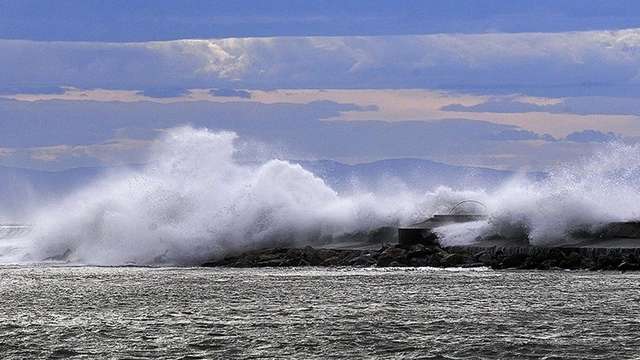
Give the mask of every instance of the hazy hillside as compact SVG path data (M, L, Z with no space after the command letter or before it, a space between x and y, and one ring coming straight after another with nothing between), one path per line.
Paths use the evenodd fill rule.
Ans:
M407 158L401 159L384 160L354 165L348 165L333 161L326 160L297 162L306 169L310 170L336 190L347 190L355 186L365 187L371 189L402 185L415 189L430 190L443 185L456 189L493 189L517 174L510 171L502 171L484 168L456 166L421 159ZM527 173L526 176L532 179L540 179L546 175L542 173Z
M406 187L428 191L442 185L457 189L477 189L482 188L490 190L512 177L515 173L482 168L454 166L421 159L394 159L354 165L349 165L329 160L309 161L294 161L324 180L328 185L339 192L357 189L393 191ZM108 168L78 168L55 172L49 172L0 166L0 222L20 218L32 207L59 197L77 188L93 181L111 169ZM539 173L526 175L533 178L545 176Z

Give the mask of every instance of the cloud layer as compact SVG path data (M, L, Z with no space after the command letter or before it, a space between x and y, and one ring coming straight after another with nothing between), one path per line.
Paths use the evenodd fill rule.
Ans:
M587 95L638 96L638 71L640 67L640 28L616 31L598 31L563 33L477 34L449 34L410 36L245 38L213 40L185 40L138 43L83 43L0 40L0 81L5 92L66 86L88 89L94 88L139 90L161 96L169 89L169 95L180 95L185 88L236 88L253 89L300 88L418 88L455 90L489 94L520 93L544 96L582 96Z
M539 170L556 161L589 151L599 142L626 140L639 136L640 29L544 33L443 34L387 36L324 36L205 39L119 43L115 42L53 42L0 39L0 164L54 169L81 166L136 162L160 131L183 124L237 132L244 141L265 143L265 154L300 159L325 158L353 162L402 157L420 157L456 164L516 169Z
M114 102L54 100L30 102L4 99L0 101L4 121L0 122L0 165L19 166L53 170L73 167L110 165L143 161L145 152L163 129L185 124L217 130L232 130L240 136L240 142L251 144L249 153L239 152L238 156L244 160L262 160L274 157L292 159L332 159L348 162L363 162L389 158L419 157L454 164L514 169L539 170L562 159L575 156L576 152L592 150L594 141L608 140L607 135L596 131L577 132L564 139L542 136L515 126L463 119L448 119L428 121L402 121L398 122L321 120L345 113L365 111L363 107L354 104L320 101L302 104L280 102L268 104L251 101L217 103L209 101L161 103L147 101L127 102ZM258 154L254 149L263 149Z

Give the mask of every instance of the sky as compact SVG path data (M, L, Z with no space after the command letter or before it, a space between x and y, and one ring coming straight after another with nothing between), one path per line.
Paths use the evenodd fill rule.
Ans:
M634 1L394 1L204 1L129 0L95 1L0 0L0 165L46 170L58 170L86 166L106 166L143 162L150 146L165 129L184 125L237 132L241 156L249 160L276 158L304 160L327 159L353 164L395 158L422 158L452 164L526 171L543 171L550 166L592 153L609 141L640 144L640 2Z

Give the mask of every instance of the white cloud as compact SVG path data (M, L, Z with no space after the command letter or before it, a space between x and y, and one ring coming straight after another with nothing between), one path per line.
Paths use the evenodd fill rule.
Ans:
M79 147L74 147L66 145L56 145L58 146L44 147L30 149L30 155L31 159L36 160L48 162L57 162L62 154L68 154L78 156L75 154L79 151Z
M2 157L6 157L10 156L16 152L17 151L16 149L8 148L0 148L0 158Z
M144 161L147 152L153 141L130 139L116 139L114 140L98 144L84 145L60 145L40 147L35 147L23 149L3 149L7 151L7 156L16 155L22 151L26 151L30 159L35 161L35 164L40 163L39 168L65 168L77 166L106 166L140 162ZM57 166L56 163L63 163Z
M465 157L476 165L516 167L544 154L549 162L556 156L553 148L570 155L589 145L557 142L498 141L490 136L503 129L523 130L512 136L551 134L560 139L574 132L588 130L639 137L636 79L640 68L640 29L562 33L476 34L454 34L407 36L254 38L131 43L43 42L0 40L0 87L6 97L23 100L52 100L48 102L3 101L6 121L0 125L12 137L2 137L0 155L5 164L14 159L65 166L135 161L155 130L187 123L242 132L259 140L272 141L299 152L325 158L350 158L412 156L440 158L449 162L465 163ZM493 127L476 131L458 142L474 141L473 146L456 149L425 149L422 133L411 151L405 149L401 134L415 134L414 124L398 124L407 120L438 121L450 117L492 122ZM462 129L452 123L442 127L443 139L453 143ZM336 140L338 125L358 132L359 149L352 138ZM335 124L320 120L383 120L385 124ZM145 143L106 143L120 132ZM210 89L230 89L229 94L250 94L242 98L213 96ZM378 149L391 132L397 135L396 146ZM505 107L480 112L480 103ZM67 92L53 91L38 96L37 89L56 89L61 87ZM457 111L446 111L445 105L460 104ZM317 129L324 129L326 136L316 139ZM526 102L519 111L513 105ZM32 124L42 127L33 132ZM60 101L85 99L98 101ZM26 94L11 95L12 91Z
M637 78L640 67L640 29L560 33L480 34L454 34L406 36L245 38L210 40L186 40L140 43L95 43L41 42L0 40L0 80L4 86L73 86L79 88L135 89L142 90L152 87L209 88L228 87L249 88L435 88L440 87L481 89L486 92L497 91L534 92L557 91L574 92L588 85L596 92L599 87L614 86L617 92L627 91Z

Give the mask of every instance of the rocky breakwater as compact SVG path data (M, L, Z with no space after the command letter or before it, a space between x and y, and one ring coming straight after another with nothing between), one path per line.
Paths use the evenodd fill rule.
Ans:
M527 247L487 248L426 246L419 243L408 246L395 245L383 246L377 250L343 250L307 247L303 248L271 248L230 255L220 259L204 263L205 267L280 267L303 266L342 266L365 267L490 267L494 269L537 269L541 270L558 269L574 269L636 271L640 270L640 248L620 249L595 248Z

